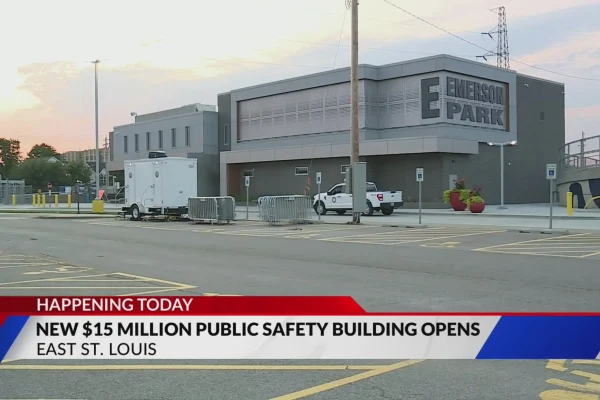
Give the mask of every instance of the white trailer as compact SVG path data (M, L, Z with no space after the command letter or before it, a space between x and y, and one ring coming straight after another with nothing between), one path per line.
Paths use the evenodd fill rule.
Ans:
M181 216L188 213L188 198L197 196L197 160L193 159L177 157L166 157L162 158L154 158L126 161L124 170L125 178L125 205L122 209L125 215L131 215L133 220L139 220L145 215L156 215Z

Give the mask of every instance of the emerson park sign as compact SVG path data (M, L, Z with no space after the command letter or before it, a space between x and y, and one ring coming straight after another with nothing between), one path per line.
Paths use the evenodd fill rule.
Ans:
M467 79L462 79L448 76L446 80L446 93L445 100L446 116L448 120L457 120L501 127L505 126L504 110L493 106L505 106L505 92L504 87L475 81ZM440 108L432 107L431 102L439 101L440 93L436 92L431 92L431 88L440 85L440 77L421 79L422 113L422 119L440 118ZM460 103L453 99L460 99L480 103L476 105Z

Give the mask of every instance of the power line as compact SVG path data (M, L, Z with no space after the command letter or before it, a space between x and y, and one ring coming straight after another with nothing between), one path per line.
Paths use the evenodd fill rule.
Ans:
M478 48L486 52L490 51L489 50L479 45L453 33L418 16L404 9L388 0L382 0L385 2L405 13L435 28L466 43ZM547 69L533 65L513 59L512 61L529 67L550 73L570 78L583 80L590 81L600 81L600 78L590 78L571 75L558 72Z

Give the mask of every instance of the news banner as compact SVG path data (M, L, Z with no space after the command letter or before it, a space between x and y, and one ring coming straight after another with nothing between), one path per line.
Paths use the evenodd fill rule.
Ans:
M351 297L211 297L0 297L0 360L115 359L182 359L191 360L294 359L299 360L340 359L600 359L600 313L561 314L483 313L368 313Z

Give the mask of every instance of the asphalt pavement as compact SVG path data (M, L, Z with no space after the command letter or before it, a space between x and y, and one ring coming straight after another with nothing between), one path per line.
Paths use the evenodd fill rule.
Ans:
M256 223L238 223L228 226L193 225L186 223L136 222L110 219L68 220L42 220L31 217L0 217L0 295L63 294L107 295L163 294L170 295L352 295L367 311L597 311L600 303L600 233L584 231L562 234L518 233L501 227L441 226L408 229L371 226L309 225L296 227L269 227ZM59 398L64 399L301 399L480 399L600 400L600 363L568 361L433 361L407 360L386 361L250 362L199 361L178 362L51 362L15 360L0 365L1 399Z

